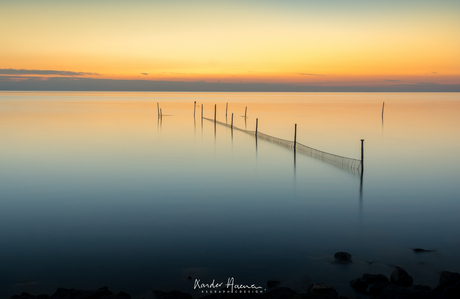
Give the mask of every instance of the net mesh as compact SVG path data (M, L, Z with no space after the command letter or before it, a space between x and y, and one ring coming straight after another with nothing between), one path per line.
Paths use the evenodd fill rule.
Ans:
M346 157L333 154L315 149L297 142L294 149L294 141L291 141L279 138L259 132L257 132L257 137L255 131L251 131L243 129L233 126L233 130L240 131L253 136L260 140L269 141L267 142L273 143L288 149L294 150L298 153L306 155L315 159L323 161L333 165L340 168L348 170L354 172L360 172L362 167L361 160ZM222 122L216 120L216 124L217 124L231 128L230 124ZM214 122L214 119L211 119L203 117L206 120Z

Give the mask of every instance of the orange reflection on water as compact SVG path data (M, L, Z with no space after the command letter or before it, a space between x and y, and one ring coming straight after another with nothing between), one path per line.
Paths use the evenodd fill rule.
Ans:
M84 145L101 148L119 147L136 152L136 142L157 142L158 132L163 132L161 140L178 145L196 135L196 131L201 125L201 104L204 116L213 119L215 104L217 120L230 123L233 112L235 127L255 130L255 118L258 118L258 131L284 139L293 140L294 124L298 124L297 141L318 149L355 158L359 157L360 139L365 139L367 144L385 142L413 142L429 150L435 144L444 148L458 148L458 139L451 136L458 136L460 125L458 118L460 107L459 94L387 93L138 93L117 93L39 92L35 93L5 92L1 95L1 135L7 144L15 144L21 149L45 150L50 142L59 148L78 149ZM158 105L162 110L163 118L158 118ZM382 105L385 101L384 115L382 119ZM243 118L247 106L247 119ZM226 102L229 108L226 116Z

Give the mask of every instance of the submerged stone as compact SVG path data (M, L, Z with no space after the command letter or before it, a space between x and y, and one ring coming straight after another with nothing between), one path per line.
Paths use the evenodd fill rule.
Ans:
M351 254L350 254L347 252L338 252L334 254L335 259L340 262L352 262L351 258L352 258Z
M272 288L280 284L280 281L271 280L267 282L267 284L268 288Z
M350 282L350 286L358 292L362 292L362 293L366 291L369 285L363 277L362 277L355 279L351 281Z
M405 269L397 267L392 273L391 276L391 282L399 286L403 286L406 287L411 286L413 282L413 278L409 275Z
M411 249L415 252L435 252L435 250L428 250L420 248L413 248Z
M323 283L314 283L309 286L307 290L307 295L311 295L307 298L338 298L338 294L334 287L332 285Z
M455 285L456 283L460 281L460 274L455 272L443 271L442 271L440 275L439 285L440 287L445 288Z
M179 291L174 291L166 292L159 290L154 290L153 292L156 298L161 299L193 299L193 298L190 294L181 292Z
M365 273L364 275L363 273L363 278L366 282L370 284L381 283L389 282L389 280L385 275L379 274L373 274Z

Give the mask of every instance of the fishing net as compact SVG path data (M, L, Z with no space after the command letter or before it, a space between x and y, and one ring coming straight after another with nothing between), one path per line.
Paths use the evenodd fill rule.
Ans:
M333 154L315 149L297 142L291 141L279 138L259 132L257 132L257 137L255 131L251 131L243 129L234 126L233 125L233 130L240 131L253 136L260 140L268 141L268 142L276 144L285 148L293 150L297 153L306 155L315 159L323 161L340 168L348 170L354 172L358 173L362 170L361 160L346 157ZM215 123L230 128L232 127L231 124L226 123L222 122L216 120ZM211 119L203 117L203 119L214 122L214 119Z

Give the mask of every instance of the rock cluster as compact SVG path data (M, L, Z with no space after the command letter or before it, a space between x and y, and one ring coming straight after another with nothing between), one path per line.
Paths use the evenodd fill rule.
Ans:
M391 273L390 280L385 276L380 274L365 274L361 277L355 279L350 282L351 287L359 293L369 295L376 299L407 299L411 298L432 299L430 298L437 299L460 298L460 274L446 271L443 271L440 276L439 284L436 288L432 289L428 286L418 285L413 285L413 278L403 269L398 267Z
M404 268L396 267L392 273L389 280L385 275L364 273L361 277L354 279L350 282L350 286L358 293L374 299L412 299L416 298L427 299L456 299L460 298L460 274L446 271L441 272L439 280L439 285L433 289L427 286L419 285L413 285L413 279ZM324 283L314 283L309 286L306 293L300 294L289 288L280 286L280 281L271 280L267 282L268 291L261 293L225 293L210 294L200 298L203 299L297 299L348 299L353 298L348 296L340 296L332 285ZM132 297L129 294L122 292L115 294L106 287L95 290L82 290L58 288L56 292L52 295L41 295L35 296L25 293L11 297L11 299L128 299ZM190 294L177 291L166 292L154 289L153 294L157 299L190 299L194 298ZM334 256L338 263L351 263L351 255L346 252L337 252Z
M96 290L82 290L70 289L58 288L54 294L50 296L45 294L35 296L27 293L23 293L19 295L12 296L11 299L73 299L130 299L131 297L130 295L124 292L120 292L117 294L112 293L114 292L109 291L107 287L103 287Z

